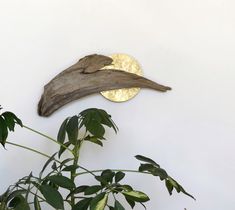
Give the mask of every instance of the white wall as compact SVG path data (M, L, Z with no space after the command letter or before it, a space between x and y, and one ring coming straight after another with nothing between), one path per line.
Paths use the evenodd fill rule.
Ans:
M145 180L140 175L129 175L128 179L137 189L147 192L152 199L146 206L152 210L184 210L235 210L234 190L235 176L234 134L235 116L234 112L235 66L235 2L231 0L147 0L76 0L6 1L0 0L0 104L7 109L15 112L27 124L52 136L56 136L59 125L64 118L77 113L88 107L97 107L105 109L111 113L120 130L118 135L108 132L109 141L101 148L88 144L82 153L81 162L90 169L105 168L138 168L138 163L132 156L139 154L150 156L158 162L190 192L197 198L196 202L186 196L175 194L170 198L163 184L155 178L150 177ZM36 106L42 92L43 85L58 73L85 55L92 53L110 54L119 52L130 54L141 62L146 77L173 87L173 91L163 94L148 90L142 90L138 96L129 102L120 104L111 103L98 94L84 98L66 106L47 119L39 117L36 112ZM0 149L0 192L18 178L27 174L32 170L37 172L45 160L28 152L8 146L7 151ZM16 134L10 136L12 141L36 147L51 155L56 148L42 138L18 128Z

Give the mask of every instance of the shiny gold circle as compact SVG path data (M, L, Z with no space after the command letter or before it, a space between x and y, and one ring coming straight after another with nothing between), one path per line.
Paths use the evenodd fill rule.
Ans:
M124 54L114 54L110 56L113 60L113 61L112 65L103 67L102 69L104 70L107 69L116 69L121 70L143 76L143 73L141 68L138 62L132 57L128 55ZM101 94L107 99L114 102L122 102L127 101L131 99L135 96L137 95L140 90L140 88L125 88L121 89L106 91L102 91Z

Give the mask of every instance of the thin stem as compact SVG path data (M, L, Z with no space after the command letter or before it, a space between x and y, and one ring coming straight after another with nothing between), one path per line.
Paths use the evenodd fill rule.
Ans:
M71 179L74 183L76 175L76 170L77 169L71 171ZM75 167L78 163L78 157L79 159L78 155L75 155L73 164ZM71 206L74 206L75 204L75 197L72 193L71 198Z
M40 132L36 130L25 125L23 125L23 127L37 134L42 136L55 143L61 146L61 147L65 147L64 148L72 153L73 153L73 151L63 144L57 141L51 137Z
M74 157L73 166L77 166L78 165L79 153L80 147L78 143L78 141L76 141L76 143L74 147L74 154L73 152ZM73 182L75 181L76 173L76 167L75 169L71 171L71 173L70 177ZM71 196L71 206L74 206L75 204L75 199L76 199L73 193ZM72 193L72 189L70 192Z
M50 158L50 156L37 150L33 149L29 147L18 144L11 142L7 141L6 143L11 145L19 147L33 152L41 155L45 157Z
M100 169L101 170L94 170L90 171L80 166L78 167L82 169L86 171L85 172L77 173L76 176L78 176L90 173L91 174L94 176L97 176L94 174L100 172L104 171ZM111 169L109 170L117 172L119 171L133 173L137 173L148 174L152 174L148 172L141 172L136 170L120 169Z
M27 150L41 155L42 156L43 156L47 158L51 158L52 157L44 153L39 151L26 146L25 146L11 142L7 141L6 143L14 146L22 148ZM61 162L55 159L55 161L61 164Z
M93 173L100 172L104 171L102 170L95 170L91 171L79 165L79 168L83 169L85 172L83 172L75 174L75 177L83 174L88 174L88 173L94 176L97 176Z

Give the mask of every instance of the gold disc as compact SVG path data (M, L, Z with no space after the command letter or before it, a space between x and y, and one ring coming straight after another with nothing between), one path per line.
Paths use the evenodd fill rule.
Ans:
M103 67L102 70L109 69L116 69L121 70L143 76L142 70L138 62L132 57L128 55L124 54L114 54L110 56L113 60L113 61L112 65ZM140 88L125 88L121 89L106 91L102 91L101 94L107 99L114 102L122 102L127 101L131 99L135 96L137 95L140 90Z

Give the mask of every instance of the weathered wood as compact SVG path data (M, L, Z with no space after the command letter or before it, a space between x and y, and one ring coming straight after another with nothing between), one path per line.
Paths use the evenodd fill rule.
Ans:
M101 55L89 55L79 60L76 64L65 70L59 74L47 84L44 88L44 92L42 96L38 105L38 114L41 116L48 116L61 107L66 104L72 101L91 94L96 93L103 91L118 89L123 88L132 88L136 87L153 89L159 91L164 92L171 89L171 88L157 83L143 77L130 73L119 70L99 70L103 67L112 63L112 59L108 57Z

